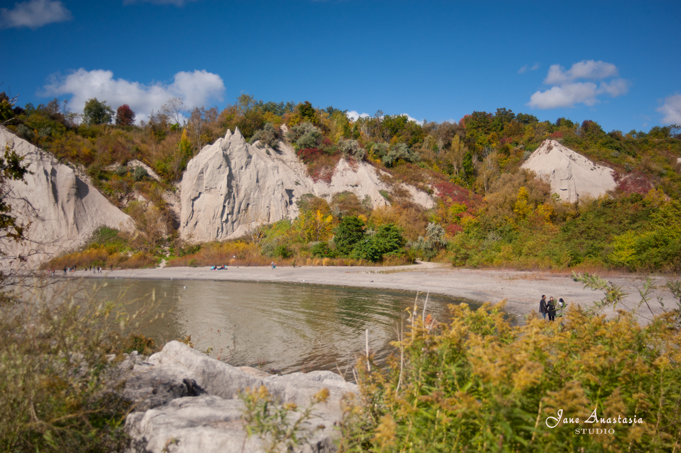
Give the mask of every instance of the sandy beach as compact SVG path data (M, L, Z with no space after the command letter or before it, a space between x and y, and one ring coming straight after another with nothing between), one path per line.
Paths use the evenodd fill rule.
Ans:
M323 267L319 266L279 267L273 269L269 266L237 267L231 266L226 270L212 270L208 267L169 267L163 268L107 271L97 274L86 271L79 271L69 274L74 277L132 279L163 279L224 280L254 282L274 282L390 289L445 295L464 298L475 301L497 303L506 299L506 311L521 318L538 308L541 295L553 296L557 300L562 297L566 302L588 307L603 297L602 293L584 288L582 283L575 282L571 275L532 271L455 269L445 264L422 263L414 265L389 267ZM639 290L644 287L645 276L629 275L608 275L606 279L623 288L627 295L623 302L626 307L632 307L640 301ZM652 294L650 305L655 313L663 311L657 297L661 297L666 308L674 308L676 304L669 290L662 287L668 280L664 277L655 277L654 282L658 288ZM650 315L647 309L641 311L640 321L644 324Z

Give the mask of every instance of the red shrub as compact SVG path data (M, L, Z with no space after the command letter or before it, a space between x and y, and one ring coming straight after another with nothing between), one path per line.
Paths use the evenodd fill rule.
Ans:
M633 173L623 176L618 173L615 173L614 178L617 184L616 191L625 194L631 194L636 193L644 195L654 188L652 182L649 177L641 173Z
M446 205L450 205L453 203L462 204L470 208L479 201L480 197L467 189L453 183L446 181L439 181L434 184L434 188L438 196L443 200Z
M297 154L300 159L306 164L307 164L317 159L322 156L323 152L322 150L315 148L309 148L307 149L298 150Z
M321 180L330 183L334 172L335 167L340 159L340 155L331 155L320 149L313 148L299 150L297 154L299 157L307 167L309 176L315 181Z
M451 237L463 231L463 227L457 224L451 224L446 226L446 231L447 235Z

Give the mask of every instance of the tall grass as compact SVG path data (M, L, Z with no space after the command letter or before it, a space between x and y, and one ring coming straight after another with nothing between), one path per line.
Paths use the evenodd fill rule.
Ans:
M123 430L123 423L130 406L114 390L115 364L121 359L123 350L130 342L128 336L145 316L145 308L131 313L126 310L122 299L100 303L71 284L39 286L18 296L18 302L0 305L0 434L0 451L120 451L126 447L127 440Z
M681 444L681 350L680 310L669 311L656 317L646 326L639 325L634 310L619 311L612 319L571 305L557 322L550 322L532 315L524 325L512 326L499 306L486 305L475 312L464 304L451 307L451 324L439 324L421 309L412 314L409 328L394 345L398 350L387 369L368 371L364 357L358 367L363 404L348 404L342 428L341 451L405 452L442 451L544 452L548 451L625 452L679 451ZM618 289L606 283L583 280L607 290L606 298L595 306L601 308L618 302ZM677 285L669 287L678 299L681 294ZM598 418L594 424L587 422L595 410ZM625 423L611 422L625 417Z

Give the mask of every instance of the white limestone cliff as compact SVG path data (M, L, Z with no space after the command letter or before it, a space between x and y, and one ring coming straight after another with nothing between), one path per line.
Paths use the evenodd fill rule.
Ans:
M296 202L303 194L311 194L330 200L334 194L346 191L354 192L362 201L367 196L375 208L389 204L380 192L390 188L380 180L377 170L363 161L352 167L344 158L336 166L330 182L313 181L291 147L281 141L276 150L247 143L237 128L233 134L229 129L224 137L205 147L189 163L180 185L181 201L180 235L183 239L194 242L231 239L242 236L254 225L275 222L285 218L295 219L299 214ZM419 197L417 201L429 208L434 205L432 198L414 188L413 193Z
M13 148L18 155L23 156L29 171L25 176L23 181L6 181L7 189L6 198L20 224L31 224L24 235L29 239L20 244L5 238L0 241L0 248L8 259L3 260L0 267L16 266L18 262L8 258L23 255L29 265L34 266L61 253L83 245L97 228L105 226L131 232L135 228L132 219L112 204L92 185L84 178L79 176L71 167L61 164L50 154L45 152L1 127L0 129L0 148L4 151L6 147Z
M538 177L546 180L550 183L552 192L558 194L562 201L575 202L581 198L588 197L596 198L603 195L616 187L612 169L596 164L584 156L566 147L554 140L545 140L538 149L533 152L521 167L534 171Z

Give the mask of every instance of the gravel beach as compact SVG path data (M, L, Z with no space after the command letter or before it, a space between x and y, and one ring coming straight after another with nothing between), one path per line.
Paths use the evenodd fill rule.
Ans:
M103 277L123 279L163 279L224 280L254 282L274 282L390 289L445 295L465 298L480 302L497 303L506 299L506 311L521 318L533 311L537 311L541 295L553 296L557 300L562 297L566 302L588 307L604 296L601 292L593 291L574 281L571 274L561 274L537 271L455 269L448 265L435 263L421 263L413 265L389 267L347 267L327 266L276 267L264 266L241 267L229 266L227 270L211 271L209 267L174 267L126 270L117 270L95 274L85 271L78 271L70 274L75 277ZM627 294L623 302L626 307L633 307L640 299L639 291L644 285L646 276L633 274L607 275L605 279L622 287ZM655 314L663 312L657 297L661 298L666 308L675 307L675 301L668 289L663 288L669 277L654 277L654 283L658 288L652 294L650 305ZM639 321L645 324L651 316L647 310L640 312Z

